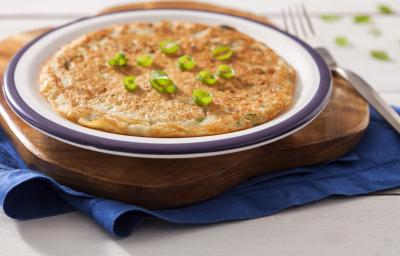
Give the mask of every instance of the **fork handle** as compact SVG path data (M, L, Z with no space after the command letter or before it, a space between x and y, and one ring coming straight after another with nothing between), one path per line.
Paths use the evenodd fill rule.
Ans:
M389 105L385 101L365 80L355 73L349 70L339 67L334 67L332 70L340 76L350 82L353 86L358 92L378 113L382 115L387 122L400 134L400 117L394 109Z

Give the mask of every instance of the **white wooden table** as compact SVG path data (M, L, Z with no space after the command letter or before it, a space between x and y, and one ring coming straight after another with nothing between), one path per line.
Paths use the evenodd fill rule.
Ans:
M0 212L0 256L7 255L94 255L98 256L107 255L256 255L352 255L400 255L400 191L389 191L379 194L347 199L332 199L306 206L296 208L268 217L253 220L202 226L174 225L155 220L145 222L127 239L114 239L85 216L76 212L48 218L21 222L13 221ZM374 86L390 103L400 105L400 0L304 0L312 14L316 26L339 62L360 74ZM12 34L30 29L58 25L76 18L94 13L99 10L108 6L128 2L121 0L108 1L104 0L38 0L34 1L14 0L10 1L2 0L0 4L0 39ZM256 0L236 1L208 0L210 2L223 4L252 11L266 15L281 24L279 13L287 2L279 0ZM370 49L382 49L388 52L393 60L387 63L372 59L369 55ZM351 20L352 16L359 13L372 14L373 24L354 25ZM339 48L334 44L333 38L339 35L347 36L355 46L351 48ZM379 3L386 3L399 13L395 15L379 15L376 8ZM325 23L318 17L323 13L336 13L343 17L339 22ZM373 27L379 28L383 33L381 37L375 38L367 32Z

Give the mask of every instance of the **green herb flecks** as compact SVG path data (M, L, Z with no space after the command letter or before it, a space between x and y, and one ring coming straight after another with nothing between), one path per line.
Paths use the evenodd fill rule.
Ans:
M110 66L123 67L127 65L128 61L128 60L126 56L123 52L119 52L115 54L114 57L109 60L108 63Z
M218 45L220 46L216 46L212 51L212 55L215 59L223 61L223 60L227 60L231 58L234 53L232 49L229 46L225 45Z
M176 54L180 47L178 43L174 41L170 40L163 40L165 41L161 41L159 45L161 51L166 54L169 55Z
M223 64L217 67L217 75L222 78L229 79L227 78L231 78L235 76L236 72L233 68L227 65Z
M211 93L208 92L204 90L200 89L194 89L192 92L193 101L198 105L201 106L205 106L209 105L212 101L212 97Z
M198 123L200 123L204 121L206 117L199 117L194 120Z
M137 85L135 81L136 79L136 77L134 76L126 76L125 78L124 76L123 82L124 86L127 91L131 91L132 92L136 90L137 89Z
M338 15L334 14L324 14L320 16L321 20L325 21L326 22L334 22L339 20L342 18Z
M373 28L369 30L369 32L372 36L376 37L380 37L382 35L382 31L376 28Z
M381 4L377 6L378 10L381 14L392 14L395 12L391 9L392 8L384 4Z
M375 59L382 61L390 61L390 57L389 56L385 51L381 50L372 50L371 52L370 50L370 55Z
M363 23L370 23L371 21L371 17L368 15L357 15L353 17L353 22L356 23L362 24Z
M346 37L342 36L337 36L336 38L335 36L335 41L336 45L340 46L341 47L348 47L350 45L349 41Z
M181 70L184 71L190 70L196 67L196 62L191 56L187 55L184 55L178 58L178 65Z
M214 74L207 70L202 70L197 74L196 79L207 85L213 85L217 82L217 78Z
M175 85L171 79L170 79L165 71L153 71L151 72L150 83L154 89L161 93L174 93L177 89Z
M146 67L150 67L152 65L153 61L153 57L151 55L147 54L145 54L137 56L136 61L136 62L139 66Z

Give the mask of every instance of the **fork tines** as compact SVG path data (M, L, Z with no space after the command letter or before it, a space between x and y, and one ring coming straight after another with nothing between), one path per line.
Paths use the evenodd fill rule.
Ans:
M315 31L313 26L309 15L304 4L299 4L301 5L290 6L286 9L282 10L282 14L284 26L284 29L288 32L292 33L298 37L302 37L307 38L315 36Z

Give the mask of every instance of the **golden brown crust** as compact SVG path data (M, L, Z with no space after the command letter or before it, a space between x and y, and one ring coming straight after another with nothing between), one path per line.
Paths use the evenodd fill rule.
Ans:
M43 66L40 76L41 92L60 115L85 126L110 132L131 135L157 137L184 137L220 134L249 128L272 119L289 107L292 102L296 78L295 71L270 48L244 34L229 28L190 23L165 21L157 23L136 23L124 25L117 25L87 34L62 48ZM197 72L202 69L215 70L218 65L224 63L231 65L236 71L236 76L231 79L221 79L213 86L205 85L195 79ZM152 69L165 70L179 89L173 94L160 94L149 85L149 74ZM235 52L233 59L223 62L214 60L210 54L213 47L222 44L229 44ZM214 102L207 107L201 107L193 103L191 95L194 88L201 88L212 93ZM181 47L177 56L167 56L159 51L158 43L166 38L178 41ZM182 72L177 66L176 59L180 54L187 54L195 58L199 66L191 71ZM111 68L107 62L115 53L123 50L129 60L127 68ZM154 54L154 64L149 68L138 67L135 62L135 56L146 53ZM136 75L139 88L134 92L127 91L122 84L122 78L127 75Z

